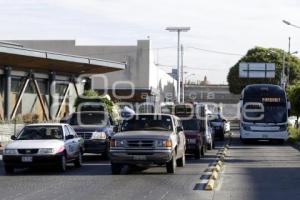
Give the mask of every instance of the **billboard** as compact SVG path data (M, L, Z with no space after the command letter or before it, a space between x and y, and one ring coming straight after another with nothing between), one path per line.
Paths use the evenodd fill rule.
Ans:
M239 77L242 78L274 78L275 76L275 63L246 63L244 62L239 64Z

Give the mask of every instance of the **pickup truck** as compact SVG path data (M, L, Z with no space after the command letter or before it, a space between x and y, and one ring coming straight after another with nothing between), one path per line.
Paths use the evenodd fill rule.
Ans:
M124 121L121 128L121 132L114 135L111 140L110 149L111 166L112 174L120 174L122 169L125 165L141 166L145 167L146 166L157 165L161 166L165 165L167 173L175 173L176 166L183 167L185 164L185 159L186 141L181 122L179 118L173 115L165 114L136 114L129 119Z

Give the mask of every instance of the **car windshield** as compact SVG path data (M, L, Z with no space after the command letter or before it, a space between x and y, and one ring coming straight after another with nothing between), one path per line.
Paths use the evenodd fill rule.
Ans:
M200 120L194 119L190 119L188 120L182 120L183 129L186 130L200 130Z
M107 120L108 118L106 114L102 112L89 112L87 113L76 113L72 115L69 121L69 124L72 125L101 125L103 126L107 124Z
M17 140L37 140L56 139L63 139L63 134L62 127L60 126L28 126L24 128L23 129L17 138Z
M126 131L145 130L152 130L169 131L173 130L172 120L170 116L152 115L138 115L133 118L129 120L124 121L122 125L122 131Z

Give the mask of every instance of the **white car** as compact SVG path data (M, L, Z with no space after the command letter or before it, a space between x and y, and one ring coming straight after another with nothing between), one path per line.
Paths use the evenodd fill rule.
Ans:
M66 164L73 161L76 167L81 167L82 163L83 143L83 139L77 136L77 135L71 126L67 124L48 123L46 124L34 124L25 126L18 135L10 137L13 141L4 148L3 157L4 168L6 173L13 173L15 168L23 168L41 166L53 166L62 171L66 171Z

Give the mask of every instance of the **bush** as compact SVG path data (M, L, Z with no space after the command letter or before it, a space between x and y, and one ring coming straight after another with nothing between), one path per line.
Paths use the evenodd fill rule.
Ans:
M294 128L290 126L288 130L289 132L289 136L288 140L292 142L300 141L300 129Z

